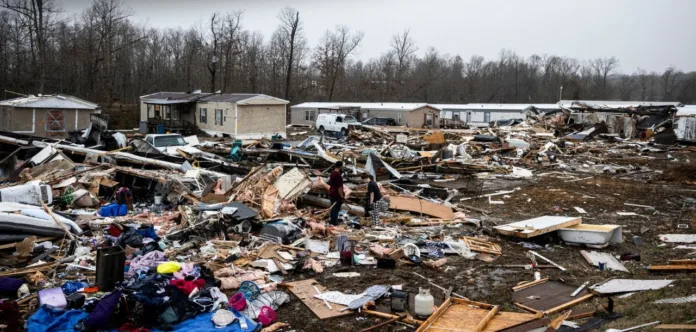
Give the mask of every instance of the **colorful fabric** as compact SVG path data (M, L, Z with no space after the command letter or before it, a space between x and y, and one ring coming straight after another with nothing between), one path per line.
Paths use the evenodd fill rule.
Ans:
M181 270L181 264L176 262L164 262L166 263L162 263L157 266L157 273L162 274L172 274Z
M186 295L190 295L193 290L197 289L199 290L203 288L206 282L202 279L197 279L193 281L174 279L170 280L170 285L177 287L180 290Z
M64 332L75 331L75 326L82 320L88 317L88 313L80 310L67 310L53 309L47 306L41 306L28 320L26 326L28 332Z
M138 271L145 270L145 271L152 267L157 266L162 262L166 261L166 259L163 252L159 251L153 251L144 255L133 258L130 263L130 268L125 274L125 278L130 278L138 272Z

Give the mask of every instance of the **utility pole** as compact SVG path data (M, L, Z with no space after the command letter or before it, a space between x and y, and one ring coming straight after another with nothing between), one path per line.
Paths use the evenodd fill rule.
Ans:
M559 99L559 103L562 99L563 87L561 84L560 88Z

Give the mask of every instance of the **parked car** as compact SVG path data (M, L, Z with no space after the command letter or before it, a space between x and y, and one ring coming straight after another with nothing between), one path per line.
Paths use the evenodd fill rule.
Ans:
M391 118L377 117L373 117L367 119L362 122L362 124L367 125L388 126L397 126L397 124L395 120Z
M323 113L317 116L316 124L316 128L321 132L328 131L341 132L345 135L352 128L361 126L362 124L356 120L354 116L345 114Z

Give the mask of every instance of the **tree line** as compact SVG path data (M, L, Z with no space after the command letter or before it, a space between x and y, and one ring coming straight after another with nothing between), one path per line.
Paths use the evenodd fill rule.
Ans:
M497 58L487 59L477 55L465 59L458 55L451 56L429 47L418 57L419 47L408 30L395 34L381 56L363 61L358 54L364 34L341 25L328 29L312 48L306 38L301 13L288 6L278 12L278 27L269 38L244 28L244 12L214 13L202 24L186 28L153 28L131 21L132 11L119 0L96 0L80 14L68 19L53 0L0 0L0 88L8 99L18 94L66 93L99 103L137 103L139 96L158 91L188 91L196 89L207 91L262 93L286 99L293 104L308 101L417 102L438 103L555 103L560 99L640 100L679 101L688 104L696 103L696 71L686 72L670 66L662 74L637 68L632 74L619 71L619 60L613 57L584 60L552 55L521 56L510 50L502 50Z

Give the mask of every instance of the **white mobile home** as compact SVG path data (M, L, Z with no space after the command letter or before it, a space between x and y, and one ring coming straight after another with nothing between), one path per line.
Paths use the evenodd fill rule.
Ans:
M434 104L434 106L441 109L441 118L445 121L460 121L470 125L481 127L487 127L490 122L498 120L517 119L524 119L526 111L532 107L544 112L560 109L557 104Z
M435 128L439 127L440 109L431 105L423 103L363 103L341 102L308 102L291 106L291 112L290 123L296 125L315 125L317 115L321 113L342 113L352 115L361 122L369 118L373 117L392 118L398 125L409 126L417 128L426 126L431 128Z

